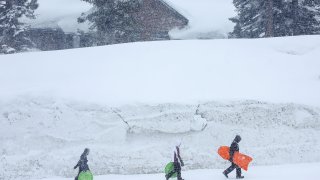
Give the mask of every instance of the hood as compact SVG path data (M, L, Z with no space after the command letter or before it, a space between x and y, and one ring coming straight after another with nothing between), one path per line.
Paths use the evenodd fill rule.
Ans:
M236 135L235 140L234 138L234 142L235 142L239 143L241 140L241 139L240 135Z

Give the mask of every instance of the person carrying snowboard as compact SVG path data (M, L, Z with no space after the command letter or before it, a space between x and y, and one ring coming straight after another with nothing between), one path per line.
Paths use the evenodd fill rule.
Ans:
M184 166L184 163L180 155L180 151L178 146L176 146L177 153L175 152L174 151L174 155L173 170L172 171L165 175L166 179L167 180L173 176L175 173L177 176L177 180L183 180L181 176L181 167Z
M85 149L81 156L80 155L80 159L74 168L75 169L79 167L79 171L77 177L76 175L75 180L78 180L78 178L80 174L80 173L88 171L89 173L90 171L89 167L87 163L88 162L87 157L89 155L89 151L91 151L87 148L85 148Z
M229 153L230 157L229 161L232 163L230 167L226 169L223 173L224 174L226 178L228 178L228 174L232 172L235 168L236 170L236 177L237 179L241 179L245 177L241 175L241 168L234 163L233 161L233 157L235 152L239 152L239 147L238 143L241 141L241 137L238 135L236 135L236 136L230 147L230 151Z

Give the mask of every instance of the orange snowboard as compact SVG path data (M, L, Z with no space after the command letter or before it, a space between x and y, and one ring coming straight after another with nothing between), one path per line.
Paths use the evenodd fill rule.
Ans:
M236 152L234 153L233 162L241 168L247 171L248 170L248 166L249 164L252 160L252 158L246 155L242 154L238 152ZM228 160L229 160L230 156L229 153L229 149L231 149L227 146L222 146L218 149L218 153L223 159Z

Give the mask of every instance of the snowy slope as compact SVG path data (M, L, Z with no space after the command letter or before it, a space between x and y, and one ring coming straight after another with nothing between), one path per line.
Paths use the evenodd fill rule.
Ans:
M319 70L320 62L318 58L320 53L320 36L303 36L297 37L251 40L170 41L137 43L101 47L49 52L29 53L1 56L0 75L0 98L5 99L19 95L30 94L56 96L109 104L183 102L192 103L200 100L235 99L250 99L274 102L290 102L311 105L320 106L320 74Z
M320 36L303 36L297 37L250 40L209 40L148 42L80 49L46 52L26 53L0 56L0 170L0 179L24 179L59 176L64 177L73 177L76 172L72 169L85 147L92 148L89 159L91 168L95 175L112 174L141 174L162 172L164 164L171 160L173 147L181 142L182 155L186 163L186 169L224 168L229 164L219 158L215 151L221 145L229 145L235 134L242 134L243 140L240 145L241 151L252 156L254 160L253 165L269 165L308 162L320 162L320 156L314 153L320 151L320 83L319 74Z
M304 179L313 180L318 180L318 172L320 165L318 162L313 164L309 164L287 165L278 166L260 167L254 167L250 169L248 173L244 173L245 175L245 179L254 180L284 180L288 179L293 180L300 180ZM224 170L220 169L219 170L213 169L215 170L197 170L182 172L183 178L190 180L196 179L207 180L225 180L224 176L220 173ZM164 180L164 174L149 174L147 175L127 175L125 176L121 175L117 175L97 176L93 178L96 180L106 180L110 179L115 180L148 180L152 179L157 180ZM49 178L44 180L70 180L73 178ZM235 179L235 171L229 175L230 179Z

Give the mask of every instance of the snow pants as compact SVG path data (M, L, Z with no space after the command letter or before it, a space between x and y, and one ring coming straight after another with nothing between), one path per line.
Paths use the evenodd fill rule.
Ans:
M176 171L172 171L172 172L167 175L166 174L166 179L168 180L174 173L178 173L177 174L177 180L183 180L181 176L181 171L177 171L177 172Z
M224 174L228 174L231 173L235 168L236 170L236 177L241 177L241 168L237 166L237 165L232 162L232 165L224 171L226 173Z

